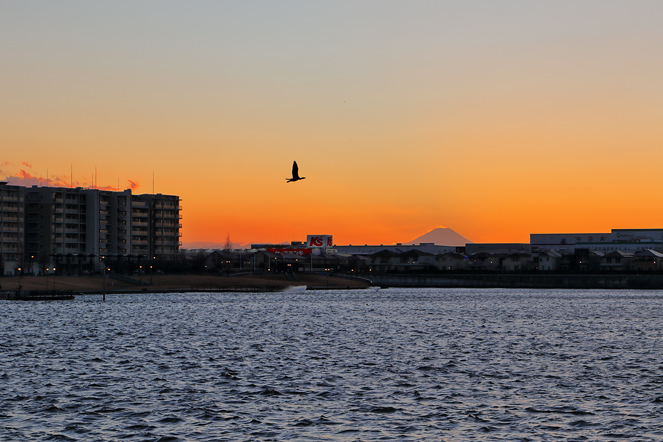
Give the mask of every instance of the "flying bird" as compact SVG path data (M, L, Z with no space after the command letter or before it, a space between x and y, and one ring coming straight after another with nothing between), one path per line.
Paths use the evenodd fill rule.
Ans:
M287 182L292 182L304 179L307 177L300 177L298 171L298 166L296 162L297 161L293 161L292 174L292 178L286 178Z

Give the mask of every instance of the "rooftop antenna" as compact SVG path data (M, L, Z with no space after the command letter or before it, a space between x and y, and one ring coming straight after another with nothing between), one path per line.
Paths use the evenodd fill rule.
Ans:
M155 193L154 178L154 171L153 173L153 181L152 179L153 183L152 181L153 187L153 194Z
M73 165L70 165L70 188L73 188Z
M47 174L46 183L46 187L50 186L49 185L49 177L48 168L47 170Z

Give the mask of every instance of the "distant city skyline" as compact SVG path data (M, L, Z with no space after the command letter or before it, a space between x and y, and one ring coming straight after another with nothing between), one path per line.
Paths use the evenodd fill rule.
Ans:
M663 3L655 1L582 0L571 2L511 0L503 1L282 1L221 2L203 1L88 2L84 1L0 3L0 56L4 62L0 75L0 178L13 184L85 187L178 195L182 198L182 243L231 241L239 243L301 241L307 234L330 233L339 244L406 242L443 225L476 242L528 242L530 233L603 232L615 228L657 228L663 211L655 180L663 157L663 86L662 27ZM307 179L292 186L283 181L295 159Z

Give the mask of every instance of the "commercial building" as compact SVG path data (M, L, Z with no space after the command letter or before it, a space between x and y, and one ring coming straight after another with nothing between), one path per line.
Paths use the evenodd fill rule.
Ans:
M434 254L438 254L457 251L458 247L453 246L437 245L433 243L407 244L398 243L396 244L390 244L386 245L382 244L378 245L371 245L367 244L363 245L334 245L334 249L340 254L361 255L367 255L376 253L383 250L388 250L394 253L401 253L413 250Z
M588 249L603 253L609 253L613 251L621 251L634 252L651 249L663 252L663 229L613 229L608 233L576 233L554 234L530 234L530 244L533 250L554 250L560 252L572 252L578 249Z

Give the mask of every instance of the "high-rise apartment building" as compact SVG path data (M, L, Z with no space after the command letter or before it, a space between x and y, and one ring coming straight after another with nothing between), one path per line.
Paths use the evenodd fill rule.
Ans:
M13 274L24 265L25 256L23 252L24 236L24 206L23 187L10 185L5 182L0 182L0 268L3 274Z
M179 247L182 245L180 239L181 235L180 230L182 226L180 221L182 217L180 213L182 209L180 205L180 200L179 196L156 194L157 195L145 194L137 197L147 204L149 217L148 242L149 245L148 250L153 260L171 261L175 259L179 251Z
M179 252L180 222L179 196L167 195L132 195L130 190L118 192L95 189L41 187L25 188L26 209L25 236L25 251L33 260L31 273L55 273L82 274L99 271L104 268L110 268L116 271L127 272L135 268L174 260Z

